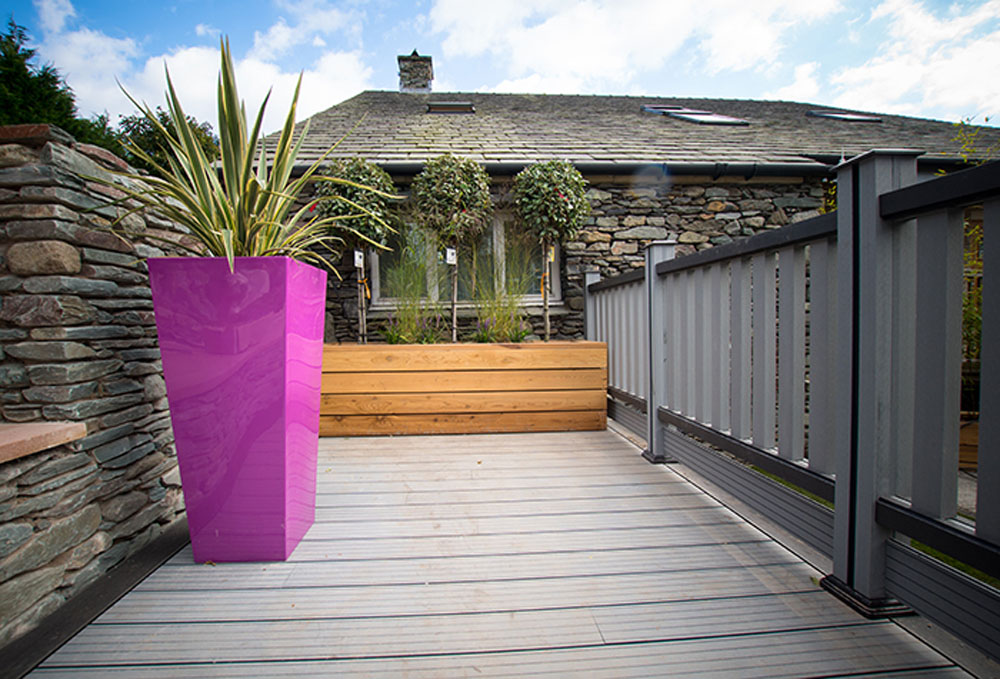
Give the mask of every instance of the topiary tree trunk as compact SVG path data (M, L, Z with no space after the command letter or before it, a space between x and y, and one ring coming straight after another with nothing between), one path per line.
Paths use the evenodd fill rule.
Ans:
M549 255L550 247L548 239L542 239L543 257L543 283L542 287L543 305L544 327L544 340L549 342L551 333L549 305L549 300L551 284L551 264Z

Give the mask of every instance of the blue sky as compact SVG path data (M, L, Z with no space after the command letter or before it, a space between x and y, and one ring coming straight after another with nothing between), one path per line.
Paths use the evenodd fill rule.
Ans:
M435 91L493 91L784 99L869 111L904 114L952 121L968 117L1000 124L1000 0L971 2L818 0L420 0L411 3L388 0L282 0L129 2L84 0L14 0L9 10L17 23L27 28L40 57L58 67L76 94L83 114L107 111L113 118L133 110L115 80L152 105L163 103L163 65L167 63L188 113L213 123L219 35L228 35L236 58L240 91L254 110L270 87L274 89L265 128L279 127L300 70L304 75L298 118L313 114L366 89L397 89L396 55L417 50L434 58Z

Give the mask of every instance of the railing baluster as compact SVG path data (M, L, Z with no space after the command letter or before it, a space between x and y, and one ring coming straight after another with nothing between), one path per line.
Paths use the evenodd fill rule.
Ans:
M834 363L837 359L836 344L836 261L837 247L835 241L823 239L810 245L809 363L810 367L808 456L810 469L819 473L833 474L835 466L832 450L832 442L836 413L833 403L837 370Z
M712 414L713 386L713 365L712 344L714 340L712 332L712 317L714 309L712 305L711 284L712 269L718 267L706 268L702 267L701 272L701 282L698 292L699 333L700 339L698 344L700 352L698 364L699 382L701 386L700 413L700 422L716 424L717 418Z
M749 440L751 433L751 325L750 306L751 286L749 260L738 258L732 261L730 283L731 296L730 321L731 343L731 369L730 400L732 433L735 438Z
M753 330L752 353L753 368L752 375L752 420L753 424L752 439L755 446L765 450L775 449L775 386L776 372L775 311L775 259L773 253L762 253L752 256L752 268Z
M705 305L705 267L700 267L692 272L691 301L693 348L692 363L691 367L694 387L693 400L693 414L696 420L703 423L708 421L708 415L706 405L708 395L706 382L708 375L706 363L707 352L705 345L709 337L707 330L707 316Z
M983 230L982 324L980 382L980 410L977 478L980 491L977 495L976 528L977 536L996 544L1000 543L1000 494L996 489L1000 488L1000 455L997 444L1000 439L1000 402L1000 198L984 203Z
M639 380L642 398L649 398L649 385L645 375L650 350L649 343L650 339L648 302L647 301L645 295L640 295L640 301L648 306L643 308L639 318L640 334L642 351L641 356L645 358L640 363L640 369L642 373ZM653 270L649 275L658 278ZM657 279L657 285L661 284Z
M615 352L615 386L621 389L622 385L623 369L625 362L625 311L622 307L622 298L624 293L622 288L618 288L615 292L615 321L614 326L615 342L618 346L618 351Z
M677 410L676 399L676 391L677 369L675 361L675 356L677 340L674 323L674 308L676 301L673 276L669 275L660 279L658 284L662 287L662 295L663 307L653 312L653 318L661 317L663 326L663 335L662 339L665 343L664 361L665 375L665 387L663 392L660 396L662 403L668 409ZM651 331L653 343L661 340L658 330L655 326ZM655 298L653 304L657 303Z
M804 456L805 372L805 260L803 246L791 246L779 250L779 325L778 369L779 373L778 404L778 453L783 458L791 460L801 460Z
M683 414L688 411L687 395L688 391L687 376L687 368L685 361L687 346L686 317L687 295L686 286L687 278L684 272L671 276L674 292L673 300L674 336L677 340L674 354L675 376L675 395L676 411Z
M696 413L698 400L697 349L700 339L697 334L698 328L696 320L697 292L697 283L694 270L688 270L685 275L685 290L686 294L685 307L686 316L685 320L686 346L684 361L687 373L686 381L685 414L693 418L697 417Z
M730 317L729 264L721 264L721 268L718 295L719 303L715 310L715 318L718 324L717 328L721 347L719 353L714 356L719 381L717 387L715 397L719 414L718 429L722 431L729 431L731 427L730 416Z
M916 229L916 255L919 274L916 285L916 321L918 336L914 366L904 368L916 371L914 390L920 396L915 400L912 493L912 509L935 518L947 518L955 515L957 504L959 380L961 361L961 294L963 230L961 209L935 212L919 218Z
M708 384L706 405L707 421L714 428L722 431L722 402L719 396L721 391L722 367L718 358L724 354L721 330L721 311L723 304L721 288L722 265L717 263L711 266L709 274L708 311L705 316L706 320L705 334L709 349L705 355L706 361L703 371L708 377ZM728 346L728 337L725 342Z
M917 320L917 280L918 274L916 221L909 220L894 226L892 230L892 253L893 269L892 294L894 310L891 337L894 366L892 373L892 400L895 405L891 418L887 419L890 453L885 471L886 482L882 490L885 495L911 499L914 455L914 424L916 392L916 350L919 328Z

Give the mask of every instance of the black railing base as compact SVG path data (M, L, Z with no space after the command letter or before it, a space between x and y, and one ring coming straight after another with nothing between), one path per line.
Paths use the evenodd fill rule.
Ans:
M828 575L820 580L819 585L866 618L873 619L914 615L915 611L905 604L893 598L882 598L872 599L860 593L833 575Z
M646 447L641 453L642 457L652 464L661 464L678 462L677 460L662 453L657 453Z

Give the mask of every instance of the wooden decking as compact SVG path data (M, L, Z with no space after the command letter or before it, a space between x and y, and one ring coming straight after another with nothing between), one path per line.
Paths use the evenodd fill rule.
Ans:
M822 575L667 468L647 464L630 444L611 432L321 440L318 521L287 563L195 565L185 549L45 662L32 676L255 677L405 676L410 677L562 676L823 677L853 676L962 677L968 674L891 622L864 620L820 589L815 580Z

